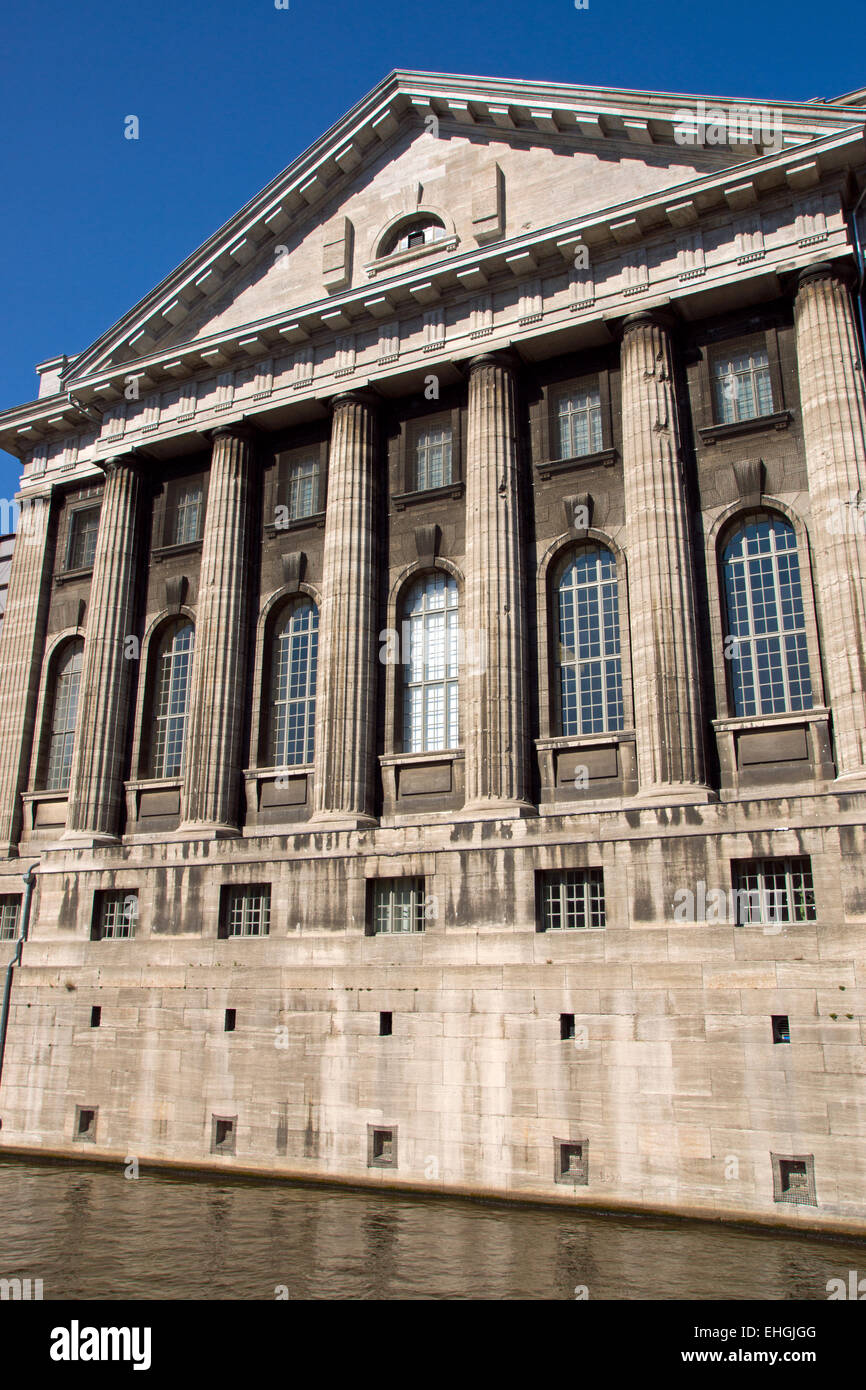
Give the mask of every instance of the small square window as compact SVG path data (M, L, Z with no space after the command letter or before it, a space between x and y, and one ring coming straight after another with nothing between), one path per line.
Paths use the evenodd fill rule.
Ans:
M588 1140L568 1140L554 1139L555 1168L555 1182L568 1183L575 1185L588 1185Z
M21 898L17 895L5 895L0 895L0 941L15 940L18 934Z
M224 1018L224 1032L230 1032L235 1031L236 1025L236 1009L232 1008L226 1008Z
M540 915L539 930L599 930L604 928L606 923L603 870L592 869L540 872L537 881L540 897Z
M101 1006L91 1006L90 1023L90 1028L99 1028L101 1025Z
M222 892L219 932L220 939L239 937L260 937L269 935L271 896L270 885L256 884L240 886L223 885Z
M773 1173L775 1202L817 1206L813 1155L781 1155L771 1154Z
M788 1016L772 1016L772 1035L774 1044L790 1044L790 1037L789 1020Z
M100 510L98 506L75 511L71 514L67 558L67 569L74 570L92 568L94 563L98 533Z
M113 939L128 939L134 936L138 913L138 890L106 890L96 892L94 896L94 907L91 931L91 940Z
M397 1131L396 1127L385 1128L368 1125L368 1142L367 1167L378 1167L397 1168Z
M368 934L408 933L423 932L425 919L425 890L424 879L419 877L370 880L368 886Z
M573 1040L575 1036L575 1015L572 1013L562 1013L560 1016L560 1036L561 1040Z
M392 1012L388 1011L379 1013L379 1036L391 1036L393 1029L393 1019Z
M771 924L790 924L817 920L811 861L808 857L745 860L733 865L733 876L738 925Z
M236 1150L236 1123L237 1117L222 1117L213 1115L212 1122L211 1153L234 1154Z
M87 1108L76 1106L75 1113L75 1124L74 1141L95 1142L98 1108Z

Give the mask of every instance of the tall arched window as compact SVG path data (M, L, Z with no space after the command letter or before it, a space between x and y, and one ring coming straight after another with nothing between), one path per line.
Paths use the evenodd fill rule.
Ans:
M757 514L740 524L723 548L723 566L726 619L725 655L730 663L734 713L739 716L804 710L812 707L812 692L796 536L793 527L779 515Z
M610 551L600 545L589 545L572 552L562 571L556 588L557 678L559 733L565 736L621 730L623 726L623 705L616 559Z
M318 608L309 598L293 601L279 616L274 632L272 659L271 750L272 766L291 766L312 763L314 755L314 741L318 632Z
M156 778L178 777L182 770L187 721L195 633L192 623L182 619L168 627L160 639L155 659L152 740L151 746L150 775Z
M406 753L449 749L458 747L458 590L455 578L441 571L420 577L408 590L402 606L403 678L403 749Z
M47 790L68 790L69 786L76 723L77 717L84 645L83 639L74 639L65 645L55 663L53 685L52 710L45 785Z

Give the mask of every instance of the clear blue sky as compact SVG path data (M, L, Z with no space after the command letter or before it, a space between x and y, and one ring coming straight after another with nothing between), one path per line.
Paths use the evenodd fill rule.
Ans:
M855 0L823 0L822 5L734 0L709 5L683 0L589 0L588 10L575 10L574 0L423 0L402 4L368 0L290 0L289 10L276 10L273 0L177 0L155 5L89 0L42 0L3 8L0 50L0 183L5 193L0 224L0 409L36 396L35 362L84 349L385 75L396 67L770 99L826 97L866 85L863 10ZM0 451L0 496L12 496L17 476L16 462ZM140 117L140 140L123 139L123 121L130 113Z

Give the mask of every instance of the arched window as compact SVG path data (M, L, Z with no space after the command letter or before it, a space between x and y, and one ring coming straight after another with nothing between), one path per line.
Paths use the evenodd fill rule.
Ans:
M561 572L556 590L557 684L559 734L566 736L622 730L623 725L623 705L616 559L610 551L600 545L589 545L572 552Z
M150 768L150 775L155 778L178 777L182 770L187 721L195 633L192 623L183 619L168 627L163 633L156 651L153 692L153 723Z
M291 766L312 763L314 755L314 741L318 632L318 608L309 598L293 601L278 617L274 632L272 658L271 755L273 766Z
M77 717L84 645L83 639L74 639L64 646L55 663L53 685L52 708L45 786L47 790L68 790L69 786L76 723Z
M740 716L804 710L812 707L812 692L796 536L793 527L779 516L758 513L739 525L724 547L723 566L726 619L725 655L730 663L734 714Z
M458 747L458 590L455 578L441 571L420 577L408 590L402 606L403 680L403 749L406 753L449 749Z
M378 257L390 255L420 247L445 237L446 231L441 219L431 214L422 214L404 221L390 231L379 246Z

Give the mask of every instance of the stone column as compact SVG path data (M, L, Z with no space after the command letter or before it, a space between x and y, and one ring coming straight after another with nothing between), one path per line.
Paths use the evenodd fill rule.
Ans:
M137 591L141 569L141 527L147 487L140 458L128 454L100 463L106 477L100 512L99 526L89 600L76 733L72 762L65 839L111 842L119 838L132 666L124 642L135 632Z
M465 637L461 690L461 737L465 752L466 808L478 813L511 814L532 810L527 801L528 781L526 686L526 633L524 599L524 570L520 534L520 508L514 364L507 355L484 354L470 361L466 471L466 597L461 622Z
M372 402L360 393L345 393L334 398L329 456L315 725L315 818L343 826L372 824L376 718L377 667L375 496L375 417Z
M50 496L29 496L21 499L21 512L14 546L5 614L0 639L0 856L14 856L21 829L20 793L27 787L53 571L55 526Z
M252 434L242 424L230 424L212 432L212 454L198 588L196 633L183 778L181 832L216 836L236 834L238 825L250 636L250 563L257 488Z
M693 565L687 501L683 475L669 324L663 315L642 312L625 320L622 348L622 411L624 492L628 543L627 559L639 795L656 800L707 800L698 658Z
M822 651L828 702L831 707L837 778L863 778L866 773L866 511L866 405L863 370L849 295L840 269L821 263L801 273L795 301L795 320L802 419L812 523L809 538L815 558Z

